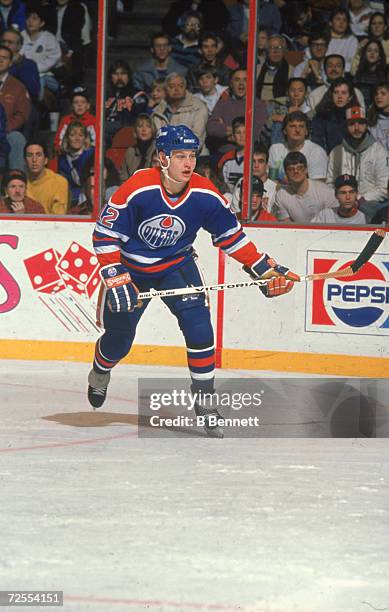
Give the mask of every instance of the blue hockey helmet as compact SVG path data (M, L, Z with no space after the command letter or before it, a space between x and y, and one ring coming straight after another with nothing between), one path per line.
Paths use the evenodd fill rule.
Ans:
M157 152L164 152L170 158L172 150L193 150L198 151L200 146L199 138L185 125L178 125L176 126L170 125L159 128L156 138L156 146Z

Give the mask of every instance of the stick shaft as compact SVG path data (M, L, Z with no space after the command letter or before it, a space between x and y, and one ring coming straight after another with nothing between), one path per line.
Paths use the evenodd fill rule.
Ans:
M268 282L264 280L250 280L241 282L210 285L191 287L187 287L162 290L151 290L148 292L139 293L138 300L150 299L156 297L171 297L181 295L190 295L213 291L222 291L227 289L242 288L253 286L265 286Z

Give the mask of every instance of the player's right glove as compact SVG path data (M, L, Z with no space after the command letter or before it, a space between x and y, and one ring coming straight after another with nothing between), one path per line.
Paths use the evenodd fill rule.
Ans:
M106 266L101 269L100 273L107 290L108 306L112 312L132 312L137 305L139 290L133 282L127 268L122 264L113 264L115 265Z
M300 277L284 266L277 264L275 260L271 258L268 254L263 254L261 258L254 264L250 267L248 266L244 266L244 270L254 279L261 279L268 280L267 285L258 287L266 297L276 297L285 294L292 290L295 281L300 281Z

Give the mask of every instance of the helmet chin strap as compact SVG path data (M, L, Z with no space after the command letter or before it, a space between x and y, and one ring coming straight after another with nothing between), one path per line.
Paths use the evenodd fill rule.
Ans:
M171 160L170 156L166 156L167 162L168 160L167 166L163 166L161 160L159 160L160 162L161 170L166 180L173 182L180 185L185 183L185 181L178 181L173 178L170 176L168 171L170 166L170 162Z

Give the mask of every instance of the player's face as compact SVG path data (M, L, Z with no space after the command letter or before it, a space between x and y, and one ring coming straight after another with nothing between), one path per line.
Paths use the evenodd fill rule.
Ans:
M339 189L336 196L339 202L340 208L344 210L349 210L357 206L357 194L356 190L352 187L348 186L344 186Z
M189 150L181 150L177 151L173 151L170 160L169 175L176 181L184 183L189 181L192 175L196 165L196 155L195 151Z
M343 61L339 58L332 58L327 61L326 66L326 73L329 81L333 81L343 76L344 70Z
M23 180L16 179L12 179L8 184L6 188L6 193L10 198L12 202L22 202L25 196L26 190L26 185Z
M381 87L379 88L378 88L374 97L374 100L377 107L380 110L387 112L389 111L389 87Z
M345 83L336 87L335 88L333 94L333 102L337 108L342 108L346 106L349 101L351 97L349 88Z
M206 62L211 63L215 60L217 53L217 45L215 40L211 39L207 39L202 42L201 49L201 54Z
M44 169L47 162L47 159L41 146L37 145L31 145L27 148L25 156L27 168L30 174L34 176L39 176Z
M289 141L303 142L307 135L307 131L305 123L302 121L290 121L287 125L285 129L286 136Z
M70 130L68 138L70 147L74 151L78 151L82 149L85 145L85 135L83 129L79 127L75 127Z
M290 102L294 106L300 107L303 103L305 98L306 92L306 88L302 82L297 81L291 83L288 90Z
M351 137L357 140L362 140L364 137L368 129L368 124L364 121L352 121L347 124L347 130Z
M266 155L264 154L255 154L254 152L253 159L253 175L258 177L259 178L265 177L267 173L267 168Z
M214 90L217 82L217 78L212 75L210 72L199 77L198 81L201 92L205 95L211 94Z

